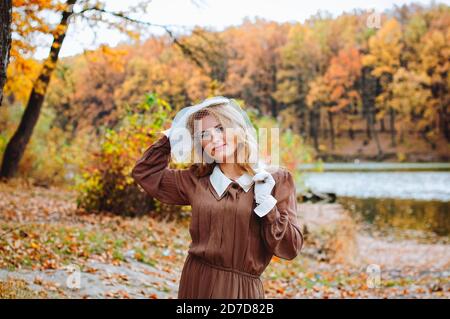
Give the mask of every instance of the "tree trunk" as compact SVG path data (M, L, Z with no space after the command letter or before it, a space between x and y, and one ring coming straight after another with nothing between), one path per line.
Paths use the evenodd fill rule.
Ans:
M3 88L5 84L6 80L6 75L7 67L9 63L9 59L11 44L11 40L12 4L11 0L2 0L0 4L0 18L1 32L0 36L1 52L0 82L0 107L3 99Z
M301 123L301 136L304 136L302 137L307 138L308 136L307 132L308 120L307 116L308 112L307 109L304 104L300 104ZM311 125L311 122L308 123Z
M349 123L348 135L351 140L354 140L355 138L355 132L353 128L353 120L350 120Z
M378 152L377 156L378 160L381 160L383 153L379 139L378 133L377 132L375 128L375 110L373 107L372 109L369 116L370 120L369 122L370 124L370 129L374 137L377 147Z
M370 123L370 113L374 103L374 81L370 74L370 68L364 67L362 71L361 86L362 94L362 115L365 120L366 124L366 136L369 141L372 139Z
M49 55L45 61L40 74L34 84L25 110L18 128L7 145L4 155L2 165L0 172L0 177L9 178L13 176L17 170L20 161L23 156L24 152L33 132L33 130L39 118L42 106L51 75L55 68L57 63L60 50L68 28L68 20L73 12L73 6L77 0L67 0L65 12L63 10L61 21L55 30L53 41Z
M380 120L380 131L383 133L386 131L384 119L385 118L381 119Z
M354 132L353 128L351 126L348 130L348 135L351 140L354 140L355 139Z
M432 127L431 129L430 125L426 125L426 126L420 133L423 139L431 146L433 150L435 150L437 146L436 143L432 142L434 141L430 139L427 134L431 131L432 131Z
M319 144L321 129L321 108L320 103L317 107L317 111L316 109L314 113L315 115L315 124L316 128L315 130L316 134L316 138L315 143L316 147L319 148Z
M390 122L391 140L391 146L394 147L396 146L396 137L395 120L395 110L392 108L390 108Z
M276 92L277 88L277 69L275 61L273 61L273 62L270 69L271 69L271 84L270 88L271 92ZM279 112L279 106L275 98L273 98L272 94L269 94L269 98L272 116L277 119Z
M329 111L328 112L328 118L330 131L330 135L331 149L334 150L335 148L335 135L333 119L333 113Z
M309 111L310 135L312 137L315 150L318 151L319 151L318 137L318 128L316 124L315 108L314 110L314 108Z
M269 97L269 101L271 110L272 117L277 118L279 113L278 110L278 105L275 99L271 97Z
M370 68L365 67L363 70L362 85L363 95L362 93L363 113L367 122L366 131L367 137L369 141L374 137L378 152L377 156L379 159L382 157L383 153L379 139L378 133L375 127L375 115L376 109L375 102L375 98L378 94L380 90L379 82L369 73L371 72Z
M440 111L438 114L439 118L439 123L441 127L441 131L442 131L445 138L446 138L447 142L450 142L450 130L449 116L447 112L448 108L448 106L444 104L441 104Z

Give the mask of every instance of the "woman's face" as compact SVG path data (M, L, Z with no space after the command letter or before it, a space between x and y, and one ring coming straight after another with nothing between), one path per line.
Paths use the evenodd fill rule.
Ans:
M199 131L202 148L209 156L218 162L223 162L232 163L234 160L234 155L236 148L236 143L232 129L226 129L219 123L215 117L211 115L207 115L201 119L200 127Z

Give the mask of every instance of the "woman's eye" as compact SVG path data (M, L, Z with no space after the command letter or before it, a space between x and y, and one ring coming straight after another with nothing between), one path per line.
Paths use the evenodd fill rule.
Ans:
M208 131L204 131L201 136L203 139L209 139L211 135Z
M224 130L222 126L218 127L215 127L215 132L218 134L222 134Z
M203 131L200 136L201 136L202 139L207 140L211 139L212 135L213 134L209 131ZM224 130L223 127L219 126L221 127L215 127L214 129L216 133L223 133Z

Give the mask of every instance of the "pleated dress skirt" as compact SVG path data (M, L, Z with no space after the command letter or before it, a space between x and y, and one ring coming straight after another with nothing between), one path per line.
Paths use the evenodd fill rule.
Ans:
M201 258L188 253L183 269L180 281L178 296L179 299L260 299L264 298L264 288L260 276L233 269L210 264Z

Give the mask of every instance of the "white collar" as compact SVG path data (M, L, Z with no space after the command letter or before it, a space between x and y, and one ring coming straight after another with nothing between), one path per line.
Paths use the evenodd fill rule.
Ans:
M220 166L216 164L210 176L211 183L220 198L230 183L234 181L229 178L221 171ZM247 173L244 173L235 181L244 189L245 193L249 191L253 183L253 179L251 175Z

